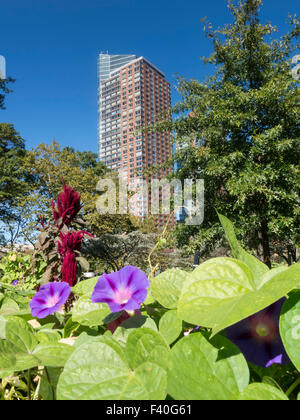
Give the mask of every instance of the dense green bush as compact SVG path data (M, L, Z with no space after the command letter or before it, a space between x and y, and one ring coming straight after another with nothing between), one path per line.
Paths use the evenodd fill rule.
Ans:
M31 258L31 254L24 254L11 252L0 260L0 283L7 285L14 285L17 289L28 290L32 290L38 285L41 278L47 266L46 262L42 261L38 261L33 271L33 268Z

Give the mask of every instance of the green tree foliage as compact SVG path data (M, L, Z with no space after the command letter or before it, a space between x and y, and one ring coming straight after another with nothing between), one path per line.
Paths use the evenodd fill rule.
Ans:
M0 78L0 109L5 109L5 107L4 102L6 94L7 94L13 91L12 90L8 88L8 84L14 82L14 79L11 78L3 79Z
M3 222L14 220L15 218L14 208L19 198L27 194L27 175L22 169L22 164L25 154L25 146L23 138L21 137L12 124L0 123L0 221Z
M201 251L202 255L211 250L221 242L222 232L219 225L216 210L234 220L241 240L250 248L262 255L264 262L270 267L273 251L284 257L290 263L296 259L296 248L299 244L300 208L299 190L300 128L299 87L291 72L291 59L298 46L296 40L300 33L299 20L295 17L288 18L292 29L279 39L272 39L277 28L269 24L262 24L259 19L260 0L245 0L236 5L231 0L228 4L235 21L215 31L210 23L205 23L205 29L214 46L214 52L203 61L216 67L215 75L202 82L181 79L178 86L183 99L175 107L174 111L178 115L173 122L161 122L159 128L176 132L177 158L182 168L175 175L183 179L192 177L205 178L205 220L201 227L178 226L179 243Z
M99 215L96 209L96 201L99 195L96 190L96 185L100 178L104 177L112 176L104 165L97 160L97 155L91 152L79 152L70 147L62 148L57 142L53 141L52 144L41 144L33 150L27 152L23 164L23 169L29 172L34 181L32 187L30 195L26 196L19 200L18 204L23 217L27 220L27 228L29 235L33 230L39 220L39 214L43 214L46 220L53 215L51 205L53 199L57 197L62 188L62 178L69 185L79 192L83 204L82 211L83 218L87 224L86 228L92 233L97 236L103 233L114 233L117 229L119 232L132 230L133 226L127 215L122 216L114 215Z

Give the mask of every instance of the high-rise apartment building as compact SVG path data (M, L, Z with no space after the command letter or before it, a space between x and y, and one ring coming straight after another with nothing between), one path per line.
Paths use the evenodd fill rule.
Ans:
M165 162L171 156L171 147L170 134L163 132L142 132L139 128L152 125L171 107L170 85L161 71L143 57L137 57L133 55L118 55L100 54L98 64L99 90L98 88L99 132L99 159L109 168L118 172L123 179L128 179L129 184L134 185L139 178L143 178L144 169L159 165ZM137 203L136 215L145 216L144 203ZM166 176L168 169L161 169L154 177L159 178ZM165 217L159 217L160 222L165 222Z

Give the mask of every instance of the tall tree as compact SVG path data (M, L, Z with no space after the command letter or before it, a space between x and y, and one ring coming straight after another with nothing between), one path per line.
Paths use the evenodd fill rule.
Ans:
M0 123L0 220L2 221L14 219L14 209L17 203L17 200L28 191L27 176L21 168L25 154L25 146L23 138L21 137L12 124Z
M275 250L289 261L296 258L295 248L299 243L300 200L299 194L300 130L299 87L291 72L291 60L294 52L299 46L296 41L300 33L299 19L294 16L288 18L292 29L279 39L273 39L273 33L278 30L269 23L263 25L259 19L260 0L243 0L236 3L229 0L228 5L234 17L234 23L214 30L210 23L205 23L205 29L214 46L214 52L203 61L216 67L215 75L202 82L181 79L178 86L183 98L175 107L176 118L171 122L163 122L159 128L175 131L178 148L176 159L180 161L181 167L175 176L183 179L196 176L205 180L205 219L201 227L178 226L178 237L181 244L200 250L202 255L220 243L221 231L215 209L233 219L239 230L240 237L248 247L260 252L265 263L270 266L272 254Z
M8 88L8 84L14 82L15 80L11 78L3 79L0 78L0 109L5 109L4 101L5 99L6 94L7 94L13 91L12 90Z

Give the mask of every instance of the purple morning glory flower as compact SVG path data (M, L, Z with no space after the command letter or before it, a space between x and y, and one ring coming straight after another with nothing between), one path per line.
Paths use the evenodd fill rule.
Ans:
M272 359L267 363L265 367L267 368L273 365L274 364L280 364L281 366L282 362L282 358L283 358L282 354L279 355Z
M275 363L286 364L290 361L287 355L282 342L279 331L279 320L282 306L286 298L283 298L259 312L249 317L226 329L226 336L239 347L247 360L256 365L263 367L268 367Z
M20 282L17 280L16 280L12 282L12 285L15 286Z
M96 303L98 302L107 303L112 312L119 312L123 310L131 311L139 309L141 305L145 300L147 296L147 289L150 285L147 277L144 272L133 266L126 266L117 272L113 272L109 274L104 274L99 278L92 295L92 302Z
M41 319L53 314L59 310L63 306L67 300L71 292L70 286L65 282L51 282L41 287L39 291L35 295L30 302L30 307L32 316L36 317Z

